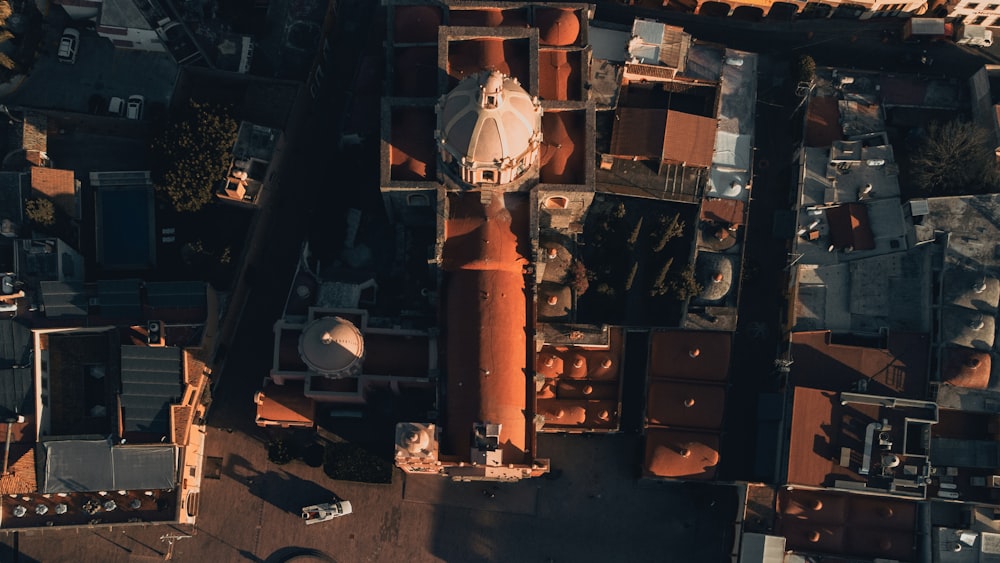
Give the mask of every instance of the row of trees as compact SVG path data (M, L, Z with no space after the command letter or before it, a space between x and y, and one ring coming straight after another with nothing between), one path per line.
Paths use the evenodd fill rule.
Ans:
M177 212L197 212L212 200L214 187L224 178L232 159L232 150L238 134L238 125L227 108L191 100L185 110L180 112L152 142L152 153L159 160L154 167L154 183L158 193L168 199Z

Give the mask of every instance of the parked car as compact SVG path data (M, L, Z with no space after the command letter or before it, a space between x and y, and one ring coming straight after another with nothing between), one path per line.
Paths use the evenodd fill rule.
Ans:
M328 521L338 517L346 516L353 512L351 502L342 500L334 500L333 502L307 506L302 508L301 512L301 516L307 525Z
M126 110L126 118L137 120L142 119L144 104L144 97L140 95L133 95L128 98Z
M63 32L60 41L57 54L57 58L61 62L72 64L75 63L79 44L80 34L78 30L71 28L66 28Z
M123 116L125 111L125 101L120 97L111 97L108 108L108 114L112 116L119 117Z

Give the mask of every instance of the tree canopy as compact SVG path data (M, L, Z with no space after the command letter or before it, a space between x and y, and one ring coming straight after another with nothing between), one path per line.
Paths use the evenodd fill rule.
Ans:
M237 138L238 128L237 123L225 108L191 100L177 119L169 122L161 135L154 139L152 145L153 153L163 160L154 172L154 183L158 192L169 199L175 209L180 212L195 212L211 201L213 187L224 178L228 167L231 163L233 146Z
M995 146L988 131L971 122L956 120L950 122L931 124L920 146L911 158L913 184L925 195L953 195L983 193L996 191L1000 180L996 161Z

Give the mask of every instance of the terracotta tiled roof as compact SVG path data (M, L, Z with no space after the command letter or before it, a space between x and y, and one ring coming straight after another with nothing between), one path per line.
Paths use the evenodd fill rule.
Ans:
M35 461L35 454L33 444L11 444L8 473L0 477L0 494L6 495L11 494L24 494L37 492Z
M723 332L664 330L653 332L650 341L650 360L648 368L648 377L721 382L728 378L732 334Z
M284 385L267 384L258 396L256 411L258 419L268 421L299 424L313 424L315 420L315 401L303 395L303 384L299 382L289 382Z
M809 101L806 120L805 144L810 147L829 147L836 141L843 139L838 102L836 97L813 96Z
M170 407L172 422L172 442L179 445L183 445L187 443L188 435L193 411L193 407L180 405L171 405Z
M618 427L618 402L614 400L585 400L563 399L539 399L537 408L538 413L545 416L545 427L591 429L612 429Z
M826 209L826 215L830 231L831 243L838 248L846 248L850 247L856 250L870 250L875 248L874 237L872 232L866 204L861 203L848 203Z
M503 9L487 7L476 9L453 9L449 10L450 25L457 26L491 27L506 26L524 27L527 22L525 11L521 9Z
M849 391L861 380L867 380L867 392L881 395L900 396L917 399L924 398L927 382L927 360L929 337L922 333L890 332L885 349L862 346L832 344L830 331L795 332L791 335L793 364L791 368L791 380L793 384L835 391Z
M743 222L745 205L742 200L735 199L713 198L708 198L703 201L701 218L704 220L713 221L720 223L726 223L734 225L741 225Z
M472 425L477 422L501 423L500 443L505 463L523 463L534 427L526 422L534 417L527 400L528 389L526 376L527 344L525 335L527 306L522 268L527 261L527 199L513 194L495 196L487 210L480 202L480 193L449 194L450 210L445 228L446 238L441 264L448 271L446 295L444 301L448 329L446 347L448 378L448 437L452 452L464 458L470 452Z
M393 74L395 85L395 95L409 97L427 97L437 95L437 81L427 78L437 73L437 46L410 46L397 49Z
M663 153L664 136L667 111L663 109L637 108L623 107L618 110L612 133L610 153L615 156L626 157L636 157L652 159L660 159Z
M567 46L575 44L579 38L581 26L579 16L575 10L570 8L537 8L535 13L536 17L536 25L539 29L539 41L541 45Z
M991 357L989 353L967 348L951 347L946 349L944 363L941 376L943 382L953 386L977 389L986 389L989 385L991 369Z
M418 6L397 6L394 11L394 27L393 42L398 43L406 43L437 42L438 27L442 21L442 16L440 8L432 6Z
M647 396L646 423L652 425L677 427L717 431L721 429L725 404L725 390L722 386L705 384L659 380L650 380Z
M691 166L711 167L714 150L717 126L716 119L674 111L667 111L662 152L662 160L670 162L679 162Z
M539 98L553 100L579 99L580 75L580 58L577 53L564 50L550 50L539 50L539 68L538 72L539 90Z
M33 112L26 112L24 116L24 121L22 127L22 148L28 151L47 152L47 116Z
M646 432L646 440L644 460L644 471L647 476L701 480L706 480L714 478L719 460L719 436L711 433L681 431L662 428L649 428Z
M826 553L842 557L878 558L911 561L915 556L916 502L896 499L801 489L780 489L777 501L777 531L787 539L786 548L796 551Z
M187 384L195 384L200 382L201 378L207 376L206 371L206 364L202 358L203 351L200 349L191 349L189 348L184 350L184 376Z
M77 217L75 176L73 171L33 166L31 170L31 189L49 198L70 217Z
M393 110L391 126L390 149L391 178L395 180L428 180L434 178L436 167L435 143L433 135L436 125L436 118L432 108L400 107Z
M584 170L585 154L585 113L576 111L546 111L542 117L542 131L545 142L542 146L540 172L540 180L545 183L557 183L582 184L585 180Z

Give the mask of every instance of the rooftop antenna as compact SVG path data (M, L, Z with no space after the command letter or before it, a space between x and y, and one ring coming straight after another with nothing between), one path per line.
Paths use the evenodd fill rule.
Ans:
M171 560L173 553L173 549L174 543L183 539L187 539L193 537L190 535L186 535L174 533L170 534L168 533L160 537L160 542L167 542L168 546L167 551L164 555L164 560Z

